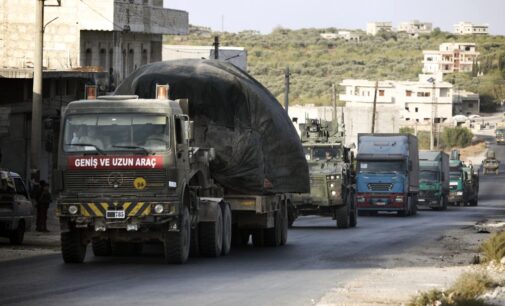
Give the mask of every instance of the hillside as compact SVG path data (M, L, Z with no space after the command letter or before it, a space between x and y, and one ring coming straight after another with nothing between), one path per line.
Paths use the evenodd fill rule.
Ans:
M338 84L343 78L358 78L374 80L416 80L422 68L422 50L431 49L438 49L439 44L445 42L474 42L478 44L478 51L481 52L480 68L485 74L480 77L474 77L470 74L460 74L455 77L449 75L447 81L455 81L458 88L479 92L484 95L484 104L488 106L492 101L505 99L505 36L460 37L436 30L429 36L422 36L418 39L411 39L405 36L392 33L384 33L375 37L367 36L363 31L360 43L338 40L325 40L320 37L320 33L337 31L337 29L309 29L293 30L278 28L270 34L262 35L252 31L236 33L220 33L221 46L244 46L248 51L249 72L269 89L279 100L283 100L284 84L284 69L288 64L292 73L290 103L295 104L311 103L321 105L330 103L330 88L332 83ZM212 45L213 38L194 34L186 36L166 36L165 44Z

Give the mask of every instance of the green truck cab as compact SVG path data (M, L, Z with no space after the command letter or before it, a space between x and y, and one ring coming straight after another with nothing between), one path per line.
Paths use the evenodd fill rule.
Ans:
M449 189L449 155L441 151L422 151L419 153L420 159L419 189L418 207L428 207L434 210L446 210L447 208Z
M451 151L450 168L450 180L449 203L458 206L463 206L467 205L474 206L478 205L479 178L477 173L476 174L472 165L465 165L460 159L459 151L455 150Z
M357 223L357 213L354 201L354 188L353 183L354 177L352 169L352 156L349 149L343 145L343 133L339 131L338 123L334 121L326 121L315 119L307 119L305 124L300 124L301 140L309 167L310 181L310 193L300 194L293 194L292 199L293 206L290 207L289 220L291 225L298 215L315 215L330 216L336 220L336 227L341 228L355 227Z

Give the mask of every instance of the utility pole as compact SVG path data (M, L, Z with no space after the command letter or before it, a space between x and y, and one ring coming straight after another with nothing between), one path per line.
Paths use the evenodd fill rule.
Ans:
M288 112L289 103L290 79L290 74L291 76L290 70L288 65L285 70L285 88L284 103L285 111Z
M430 150L433 151L435 147L435 125L436 107L435 102L436 104L435 91L435 80L434 78L430 78L429 77L428 82L432 83L432 112L431 117L430 136Z
M219 59L219 47L220 43L219 40L219 36L215 36L214 39L214 44L213 42L214 50L214 59Z
M371 133L374 134L375 132L375 127L376 109L377 98L378 88L378 81L376 81L375 84L374 98L373 105L372 122Z
M336 120L337 116L336 111L337 113L336 102L336 87L334 83L332 85L332 105L333 109L332 118L333 121Z
M36 5L36 16L35 25L36 33L35 42L33 82L32 112L31 129L31 153L30 164L32 170L40 170L41 143L42 117L42 102L43 98L42 93L43 47L44 23L44 0L37 0Z

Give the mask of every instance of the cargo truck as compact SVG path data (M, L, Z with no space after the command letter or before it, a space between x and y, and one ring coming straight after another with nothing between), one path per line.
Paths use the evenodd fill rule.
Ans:
M236 69L230 63L196 62L188 63L177 62L177 68L197 69L198 73L187 75L184 81L173 82L175 91L186 83L197 87L188 94L193 100L171 99L169 86L152 84L156 89L154 98L140 98L135 95L102 96L95 100L72 101L62 112L58 169L54 174L53 183L58 191L57 212L60 220L62 256L65 263L82 263L85 258L87 245L91 244L94 256L108 256L116 254L139 254L145 242L162 241L166 263L185 263L190 253L213 257L229 254L232 244L247 244L251 237L254 246L281 246L287 242L287 206L290 200L290 191L308 192L308 170L301 145L287 115L275 99L270 97L262 87L250 79L226 78L220 75ZM270 120L273 115L281 124L269 134L258 134L247 128L249 112L253 108L262 110L254 114L256 119ZM215 111L219 102L236 108L209 113L204 107L209 104ZM271 150L279 152L278 146L285 149L280 161L268 158ZM261 127L254 121L256 132L278 122L261 122ZM241 100L229 95L234 91L243 94L248 100ZM218 120L236 117L236 121L224 126ZM206 93L197 97L190 93ZM157 77L163 77L164 73L156 73ZM217 92L223 97L211 96ZM228 90L219 90L226 86ZM228 159L222 157L230 154Z
M402 216L409 216L417 213L417 204L419 189L419 157L417 136L401 134L358 134L358 147L356 177L356 202L359 215L374 214L379 211L393 211Z
M450 176L449 203L456 206L465 206L467 205L474 206L478 205L479 179L479 175L474 171L473 165L466 165L460 158L459 150L455 149L451 151L449 164L450 166Z
M419 156L420 161L419 188L420 188L418 202L418 207L428 207L434 210L446 210L447 208L449 189L449 155L441 151L420 151Z
M495 135L496 143L500 145L503 144L505 144L505 122L500 122L496 124Z
M310 181L310 193L298 194L293 194L293 205L289 209L289 223L291 224L298 215L314 215L331 216L335 221L338 228L356 227L357 221L357 213L354 201L354 178L350 150L343 145L343 131L339 131L338 122L315 119L306 119L306 123L300 124L300 135L306 158L309 165Z

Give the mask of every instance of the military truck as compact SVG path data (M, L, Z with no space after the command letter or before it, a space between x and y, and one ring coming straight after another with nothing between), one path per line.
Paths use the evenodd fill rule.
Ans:
M338 228L356 227L357 221L357 213L354 198L353 175L350 150L343 145L343 133L339 129L337 121L326 121L318 119L306 119L306 123L299 124L301 140L309 166L310 180L310 193L300 194L294 194L292 200L293 205L289 210L289 223L292 224L298 215L314 215L331 216L335 221Z
M464 162L460 160L460 155L459 150L456 149L451 151L449 163L450 168L449 197L449 204L457 206L463 206L467 205L476 206L478 203L479 177L475 172L472 165L467 166Z
M419 154L417 137L412 135L383 133L385 134L358 134L358 148L356 176L356 202L359 215L374 214L380 211L387 211L396 212L401 216L408 216L417 214L417 204L419 189Z
M434 210L446 210L447 208L449 188L449 155L441 151L420 151L419 154L420 161L419 186L419 190L418 207L428 207Z
M486 158L482 161L483 173L485 175L489 173L495 173L497 176L499 173L499 169L500 161L496 159L496 155L494 150L488 150L486 153Z
M495 135L496 143L500 145L503 144L505 144L505 122L500 122L496 124Z
M135 254L141 252L143 243L151 241L161 241L164 249L164 258L167 263L186 263L190 252L211 257L229 254L232 243L247 243L251 235L254 245L280 246L287 242L287 202L290 194L273 193L257 194L235 193L214 180L209 164L214 160L216 153L213 147L206 147L195 140L195 123L188 115L189 104L187 100L168 100L168 87L157 86L157 99L140 99L136 96L102 96L95 100L83 100L71 102L62 113L62 127L58 160L58 166L53 183L60 194L57 200L57 213L60 219L62 256L65 263L82 263L85 258L87 246L90 242L95 256L107 256L126 253ZM265 179L264 185L272 184Z

